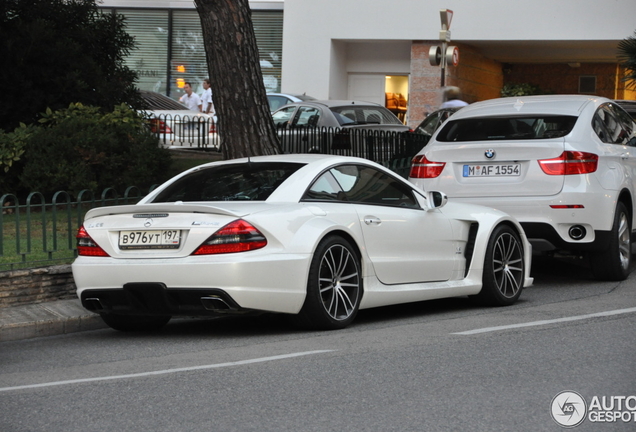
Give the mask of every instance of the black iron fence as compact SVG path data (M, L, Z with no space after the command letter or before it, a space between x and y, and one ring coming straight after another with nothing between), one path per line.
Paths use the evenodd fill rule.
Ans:
M112 188L105 189L99 197L89 190L82 190L75 199L68 193L61 191L56 193L48 200L39 192L30 193L22 204L14 194L4 194L0 198L0 271L4 271L43 266L59 263L69 263L76 257L76 233L83 220L85 214L90 208L113 205L137 203L145 195L135 186L127 188L122 197Z
M427 141L424 135L411 132L400 132L347 128L295 128L291 129L282 127L277 130L283 153L317 153L359 157L371 160L388 166L394 164L396 160L410 159L422 149Z
M0 195L0 271L51 265L55 263L69 263L76 257L76 233L87 211L94 207L136 203L145 196L138 187L131 186L120 196L114 188L105 189L99 196L88 190L81 191L76 198L63 191L55 193L48 201L43 194L36 192L29 194L24 203L20 203L17 197L11 194ZM402 133L348 129L308 128L304 129L282 129L278 131L283 153L318 153L361 157L378 162L404 177L408 177L412 157L424 146L423 136L411 133ZM191 135L192 141L181 140L178 145L168 137L167 130L155 129L164 143L180 147L219 148L218 136L204 138L205 134ZM202 119L191 123L201 130L209 130L210 122ZM188 137L182 129L181 137Z
M333 128L301 127L295 128L279 127L277 131L283 153L317 153L338 155L355 156L386 164L390 164L399 159L411 158L427 143L427 137L418 133L349 128ZM220 151L221 144L215 121L211 116L198 116L160 115L149 120L149 125L152 132L156 134L162 146L176 148L193 148Z

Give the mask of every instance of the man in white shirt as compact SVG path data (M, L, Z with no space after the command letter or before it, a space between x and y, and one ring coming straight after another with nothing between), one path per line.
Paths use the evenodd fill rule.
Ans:
M186 93L178 100L191 110L195 111L200 112L202 103L199 97L196 93L193 93L191 85L189 82L185 82L184 89Z
M206 78L203 81L203 86L204 90L201 96L202 106L201 111L207 114L214 115L215 111L212 99L212 93L210 85L210 80Z

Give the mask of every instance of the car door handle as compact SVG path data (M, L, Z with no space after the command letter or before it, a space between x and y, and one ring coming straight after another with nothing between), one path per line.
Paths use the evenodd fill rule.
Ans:
M624 160L629 159L629 153L625 153L621 154L621 159Z
M364 219L364 223L367 225L379 225L381 224L381 220L379 218L372 216L365 216Z

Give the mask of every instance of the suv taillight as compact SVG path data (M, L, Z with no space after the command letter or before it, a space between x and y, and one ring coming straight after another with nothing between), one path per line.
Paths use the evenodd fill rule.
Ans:
M230 253L243 252L262 248L267 245L267 240L260 231L246 221L239 219L228 224L219 230L202 244L192 255L200 255Z
M76 237L77 241L77 247L78 255L83 256L90 256L109 257L108 253L95 243L93 239L89 236L87 232L82 225L78 230Z
M543 172L549 175L566 175L587 174L595 172L597 170L598 162L598 156L592 153L573 151L564 151L559 157L551 159L537 160Z
M423 155L416 155L412 160L412 164L410 172L409 177L414 178L435 178L439 176L443 170L446 162L434 162L430 161Z

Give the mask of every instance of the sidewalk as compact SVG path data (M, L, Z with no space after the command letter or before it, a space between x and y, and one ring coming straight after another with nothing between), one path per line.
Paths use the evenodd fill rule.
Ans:
M82 307L79 299L70 299L18 306L0 308L0 342L63 334L81 331L106 328L106 325L97 314L90 312Z

